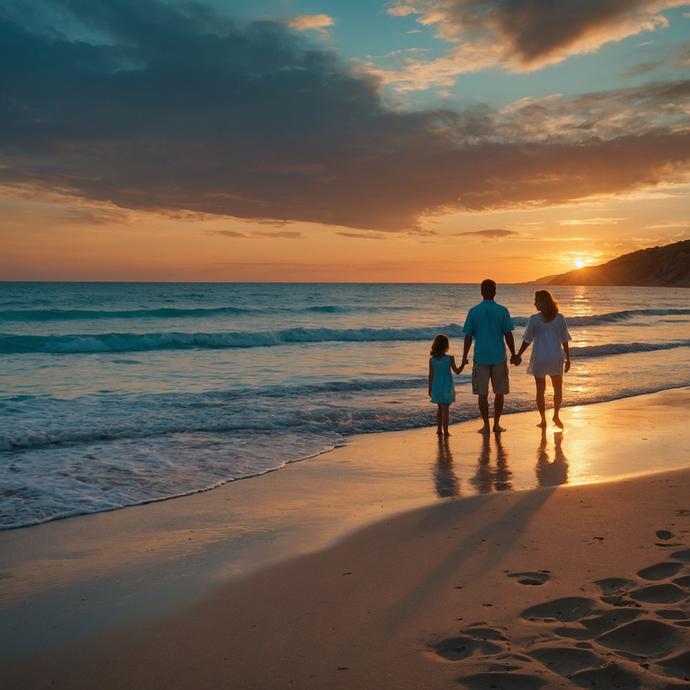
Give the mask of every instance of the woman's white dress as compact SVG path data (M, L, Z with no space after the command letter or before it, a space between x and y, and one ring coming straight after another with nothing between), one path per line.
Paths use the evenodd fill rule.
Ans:
M533 346L527 373L539 378L548 376L562 375L564 362L561 344L571 339L565 319L561 313L557 313L553 321L547 323L542 320L540 313L531 315L522 340L533 344Z

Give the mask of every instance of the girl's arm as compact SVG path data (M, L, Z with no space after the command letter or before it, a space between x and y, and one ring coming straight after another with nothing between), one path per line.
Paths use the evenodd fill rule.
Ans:
M564 370L566 373L569 371L571 364L570 356L569 351L569 346L567 341L562 343L562 344L566 357L565 365Z
M454 356L451 356L450 359L451 368L452 370L456 375L461 373L462 369L457 367L455 361Z
M434 378L434 372L432 362L430 357L429 362L429 367L428 390L428 394L430 398L432 395L432 386Z

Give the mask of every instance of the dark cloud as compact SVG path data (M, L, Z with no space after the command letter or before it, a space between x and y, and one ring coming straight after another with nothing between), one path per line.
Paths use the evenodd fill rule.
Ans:
M455 41L470 41L481 38L501 47L504 59L514 57L526 65L557 56L574 49L578 52L590 50L610 40L618 40L622 37L664 26L667 21L658 14L661 10L678 5L677 0L400 0L401 7L422 15L422 23L436 25L439 36ZM407 10L394 9L392 14L406 14Z
M502 229L487 229L489 230L471 231L456 233L456 236L460 237L464 236L477 237L486 240L496 240L511 237L519 236L519 232Z
M503 2L484 2L480 4L492 4L494 17L499 24L504 35L510 38L517 51L526 63L554 53L581 40L593 31L615 28L616 20L626 20L637 10L649 7L653 3L647 0L508 0Z
M690 134L687 128L657 127L603 138L584 127L575 138L522 142L518 130L504 137L495 114L483 107L464 113L444 111L405 113L385 109L375 80L352 72L331 52L319 48L285 26L270 22L238 24L199 4L172 5L154 0L58 0L42 3L18 0L0 5L0 183L62 192L124 208L179 214L212 214L271 221L305 221L370 230L416 229L419 217L457 210L480 210L559 203L595 194L614 194L657 183L690 158ZM678 92L659 85L656 102L671 102Z
M379 240L386 239L390 238L390 235L386 235L377 233L368 233L346 232L339 232L335 234L345 237L355 239Z

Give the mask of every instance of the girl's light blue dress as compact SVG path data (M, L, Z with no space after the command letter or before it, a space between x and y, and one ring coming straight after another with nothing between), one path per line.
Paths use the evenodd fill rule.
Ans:
M441 361L431 356L431 361L434 374L432 385L432 394L431 403L450 404L455 402L455 391L453 377L451 370L451 356L446 353Z

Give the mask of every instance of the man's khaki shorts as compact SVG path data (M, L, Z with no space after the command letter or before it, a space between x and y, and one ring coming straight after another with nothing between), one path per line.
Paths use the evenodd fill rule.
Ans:
M501 395L509 393L509 374L507 360L497 364L487 365L473 362L472 377L472 390L474 395L488 395L489 391L489 380L491 380L491 384L494 394Z

